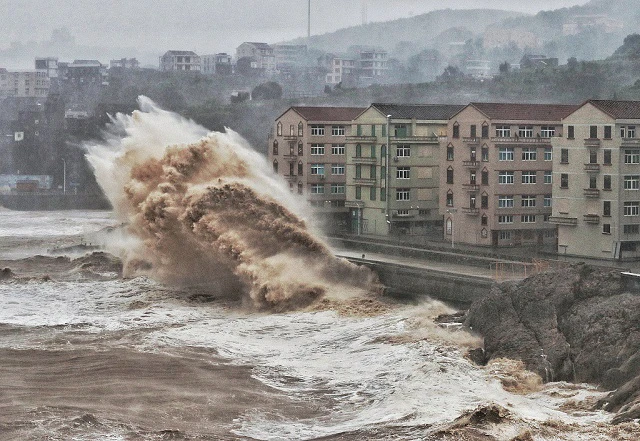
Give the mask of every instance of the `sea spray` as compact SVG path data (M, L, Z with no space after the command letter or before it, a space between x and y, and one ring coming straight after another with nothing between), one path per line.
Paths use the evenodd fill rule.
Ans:
M134 237L116 251L123 260L125 275L147 274L166 283L183 284L206 284L219 295L243 296L255 307L284 310L307 305L325 294L339 297L343 286L369 291L376 289L375 278L370 271L334 257L330 249L312 231L304 215L305 207L297 196L292 195L281 179L273 175L264 158L248 146L238 134L228 129L226 133L210 132L193 122L159 108L147 98L140 97L140 110L130 115L119 114L113 118L103 143L88 146L88 159L96 171L96 177L114 207L116 214L126 225L126 235Z

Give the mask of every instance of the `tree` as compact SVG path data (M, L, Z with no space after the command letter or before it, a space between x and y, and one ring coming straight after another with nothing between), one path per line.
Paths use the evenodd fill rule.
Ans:
M510 64L506 61L505 62L500 64L499 67L499 71L501 74L505 74L509 72L510 68Z
M578 61L576 57L570 57L567 62L567 66L569 70L569 71L573 72L576 71L579 65Z
M280 99L282 96L283 91L281 86L277 83L273 81L268 81L257 86L253 89L252 94L252 99L257 100Z

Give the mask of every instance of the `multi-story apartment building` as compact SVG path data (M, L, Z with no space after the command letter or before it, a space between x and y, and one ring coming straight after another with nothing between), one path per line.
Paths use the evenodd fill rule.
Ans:
M135 70L140 68L140 62L135 58L122 58L120 59L116 59L110 60L110 69L122 69Z
M58 78L58 58L54 57L35 57L35 69L41 71L46 71L48 78Z
M49 95L50 81L46 70L22 71L8 71L5 69L0 69L0 96L24 98L45 98Z
M627 259L640 257L640 134L640 102L589 100L562 120L564 137L553 138L553 216L550 220L558 226L558 253L598 258Z
M274 44L273 48L276 65L276 69L279 71L284 71L301 67L306 64L308 50L306 45Z
M350 210L351 231L355 233L384 235L393 234L427 234L431 231L440 231L442 219L438 212L439 148L439 138L446 136L447 124L450 117L464 106L452 105L415 105L373 104L352 121L351 135L347 137L347 206ZM387 151L387 144L392 147Z
M389 71L388 62L388 54L384 49L378 48L355 47L358 57L358 67L360 79L362 82L369 83L377 81L385 77Z
M201 69L201 59L195 52L189 51L169 50L164 55L159 58L159 66L161 71L194 71L199 72Z
M344 82L344 84L350 83L354 84L357 79L356 58L347 54L337 55L331 55L331 54L321 59L321 63L328 71L325 78L325 83L331 85L336 85Z
M346 157L346 140L351 130L351 121L364 111L364 108L339 107L291 107L276 119L274 127L269 137L268 158L273 167L274 172L284 177L288 182L291 191L303 195L316 210L326 221L328 227L334 229L346 229L348 211L345 207L346 191L345 161Z
M441 148L440 187L440 211L444 216L444 238L453 242L497 246L556 243L556 227L548 221L552 211L553 153L551 140L563 135L561 119L577 109L574 105L472 103L450 118L448 126L448 139Z
M201 72L206 75L218 74L219 75L229 75L233 73L232 57L226 53L219 53L215 54L201 55Z
M64 81L75 83L77 85L97 85L106 84L108 80L108 73L105 65L97 60L75 60L72 62L62 62L58 63L59 77Z
M242 58L250 58L252 61L252 68L263 70L265 74L272 75L276 73L276 60L273 47L266 43L254 42L243 42L236 50L236 60L240 60Z

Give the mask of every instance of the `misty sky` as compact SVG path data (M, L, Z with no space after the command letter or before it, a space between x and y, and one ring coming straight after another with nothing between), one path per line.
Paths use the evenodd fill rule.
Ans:
M264 41L270 43L307 35L307 0L62 0L0 0L3 12L0 17L0 48L6 48L11 41L48 40L53 29L64 27L69 29L79 45L117 47L136 47L142 50L161 53L168 49L191 49L201 53L226 52L235 53L235 49L242 41ZM587 3L588 0L353 0L312 0L312 33L319 34L362 23L362 4L366 1L368 21L380 21L411 16L437 9L495 8L533 13L546 9L554 9Z

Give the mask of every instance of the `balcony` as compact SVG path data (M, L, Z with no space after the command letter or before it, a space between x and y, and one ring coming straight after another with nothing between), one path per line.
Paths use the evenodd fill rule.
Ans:
M294 135L285 135L283 137L285 141L296 141L298 138L298 136Z
M377 162L377 158L375 157L353 157L353 163L358 164L376 164Z
M298 176L296 175L285 175L284 177L287 181L292 182L298 181L297 180Z
M346 138L346 142L361 143L377 142L378 138L377 136L376 136L351 135L353 136L347 136Z
M463 142L469 144L478 144L481 142L480 138L476 137L463 137Z
M586 214L582 216L585 223L596 224L598 224L600 221L600 216L596 214Z
M597 138L587 138L589 139L585 139L584 142L585 147L592 147L599 148L601 145L601 140Z
M290 161L297 161L299 157L297 155L289 154L283 156L285 160Z
M374 186L376 183L376 179L368 178L353 178L353 183L357 185Z
M479 167L480 163L479 161L475 160L469 160L467 161L463 161L463 166L467 168L477 169Z
M598 189L593 189L589 188L591 189L584 189L584 196L587 198L599 198L600 196L600 190Z
M529 138L519 137L495 137L490 140L495 144L530 144L551 145L551 138L533 137Z
M468 215L472 216L476 216L479 214L479 210L478 208L474 208L468 207L467 208L463 207L462 210L462 212Z
M584 170L589 173L599 173L600 171L600 166L599 164L587 163L589 164L584 164Z
M622 147L633 147L640 148L640 138L622 138L622 142L621 143Z
M392 136L390 139L392 143L403 144L439 144L440 140L438 136Z
M470 183L468 184L463 184L463 188L467 191L470 192L474 192L479 191L480 187L479 185Z
M549 218L549 222L555 224L559 225L572 226L576 226L578 222L578 219L576 218L557 216L552 216Z

